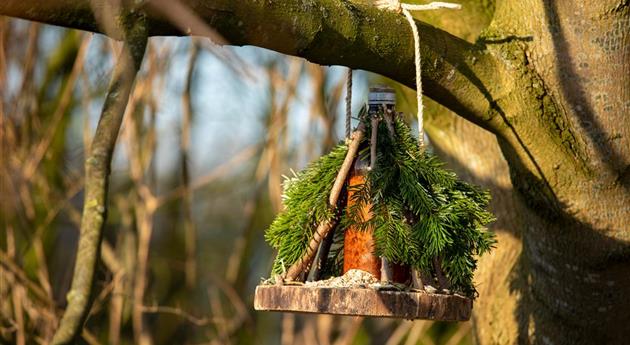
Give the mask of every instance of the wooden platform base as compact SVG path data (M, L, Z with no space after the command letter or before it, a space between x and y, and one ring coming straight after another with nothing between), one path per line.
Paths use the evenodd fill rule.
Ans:
M466 321L470 319L473 304L471 299L456 295L434 294L421 292L383 291L367 288L349 288L261 285L256 288L254 306L256 310L310 313L317 313L362 316L400 318L409 319L425 319L447 321Z

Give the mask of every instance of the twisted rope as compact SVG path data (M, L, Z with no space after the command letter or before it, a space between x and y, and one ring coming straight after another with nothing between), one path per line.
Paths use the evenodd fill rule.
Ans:
M420 38L417 26L413 17L409 11L417 11L443 9L461 9L461 5L452 3L440 2L434 2L427 4L408 4L402 3L398 0L378 0L374 3L378 8L404 14L412 30L414 41L415 64L416 84L417 115L418 127L418 139L420 147L424 147L424 142L423 115L424 107L422 99L421 61L420 42Z

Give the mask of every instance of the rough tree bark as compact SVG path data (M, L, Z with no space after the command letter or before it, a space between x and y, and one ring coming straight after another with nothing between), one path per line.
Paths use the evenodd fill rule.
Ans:
M481 343L539 343L562 344L601 343L623 344L630 335L630 202L630 84L630 7L627 0L580 2L541 0L507 0L497 3L492 21L473 45L443 31L418 22L422 39L423 69L427 95L488 132L456 119L452 124L456 131L479 140L473 143L442 129L429 131L439 150L469 169L471 176L489 185L504 203L494 205L503 215L496 226L501 230L498 251L482 261L479 276L481 299L475 306L476 334ZM403 17L379 11L361 1L327 0L293 0L277 1L187 0L182 2L232 44L259 46L302 57L321 64L338 64L373 71L413 87L413 42ZM44 2L7 0L0 4L0 14L99 32L89 1L52 0ZM201 28L169 24L166 15L148 0L142 8L148 12L150 35L180 35L178 27L189 33L202 32ZM507 164L498 159L499 149Z

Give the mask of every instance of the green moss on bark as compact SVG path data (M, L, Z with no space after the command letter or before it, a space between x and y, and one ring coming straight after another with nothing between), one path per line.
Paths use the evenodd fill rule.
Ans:
M511 126L525 137L531 137L541 148L554 146L560 148L565 158L559 159L567 162L581 172L586 174L589 170L585 145L580 142L571 125L566 114L546 85L543 78L539 75L528 59L528 48L527 43L531 38L500 33L493 29L487 29L481 36L478 42L484 45L501 61L506 65L513 78L514 85L512 89L515 94L510 95L506 100L497 100L500 109L508 109L511 116L503 116L504 125L497 124L502 131ZM497 107L492 107L485 116L486 119L496 119L497 113Z

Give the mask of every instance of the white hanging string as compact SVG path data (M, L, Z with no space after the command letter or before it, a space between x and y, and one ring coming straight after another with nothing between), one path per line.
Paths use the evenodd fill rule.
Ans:
M421 61L420 40L417 26L410 11L417 11L443 9L461 9L461 5L452 3L442 2L434 2L427 4L409 4L401 3L400 0L376 0L375 5L380 9L389 10L404 14L411 27L414 39L415 67L417 108L418 134L418 139L421 149L424 145L423 114L424 108L422 98Z

